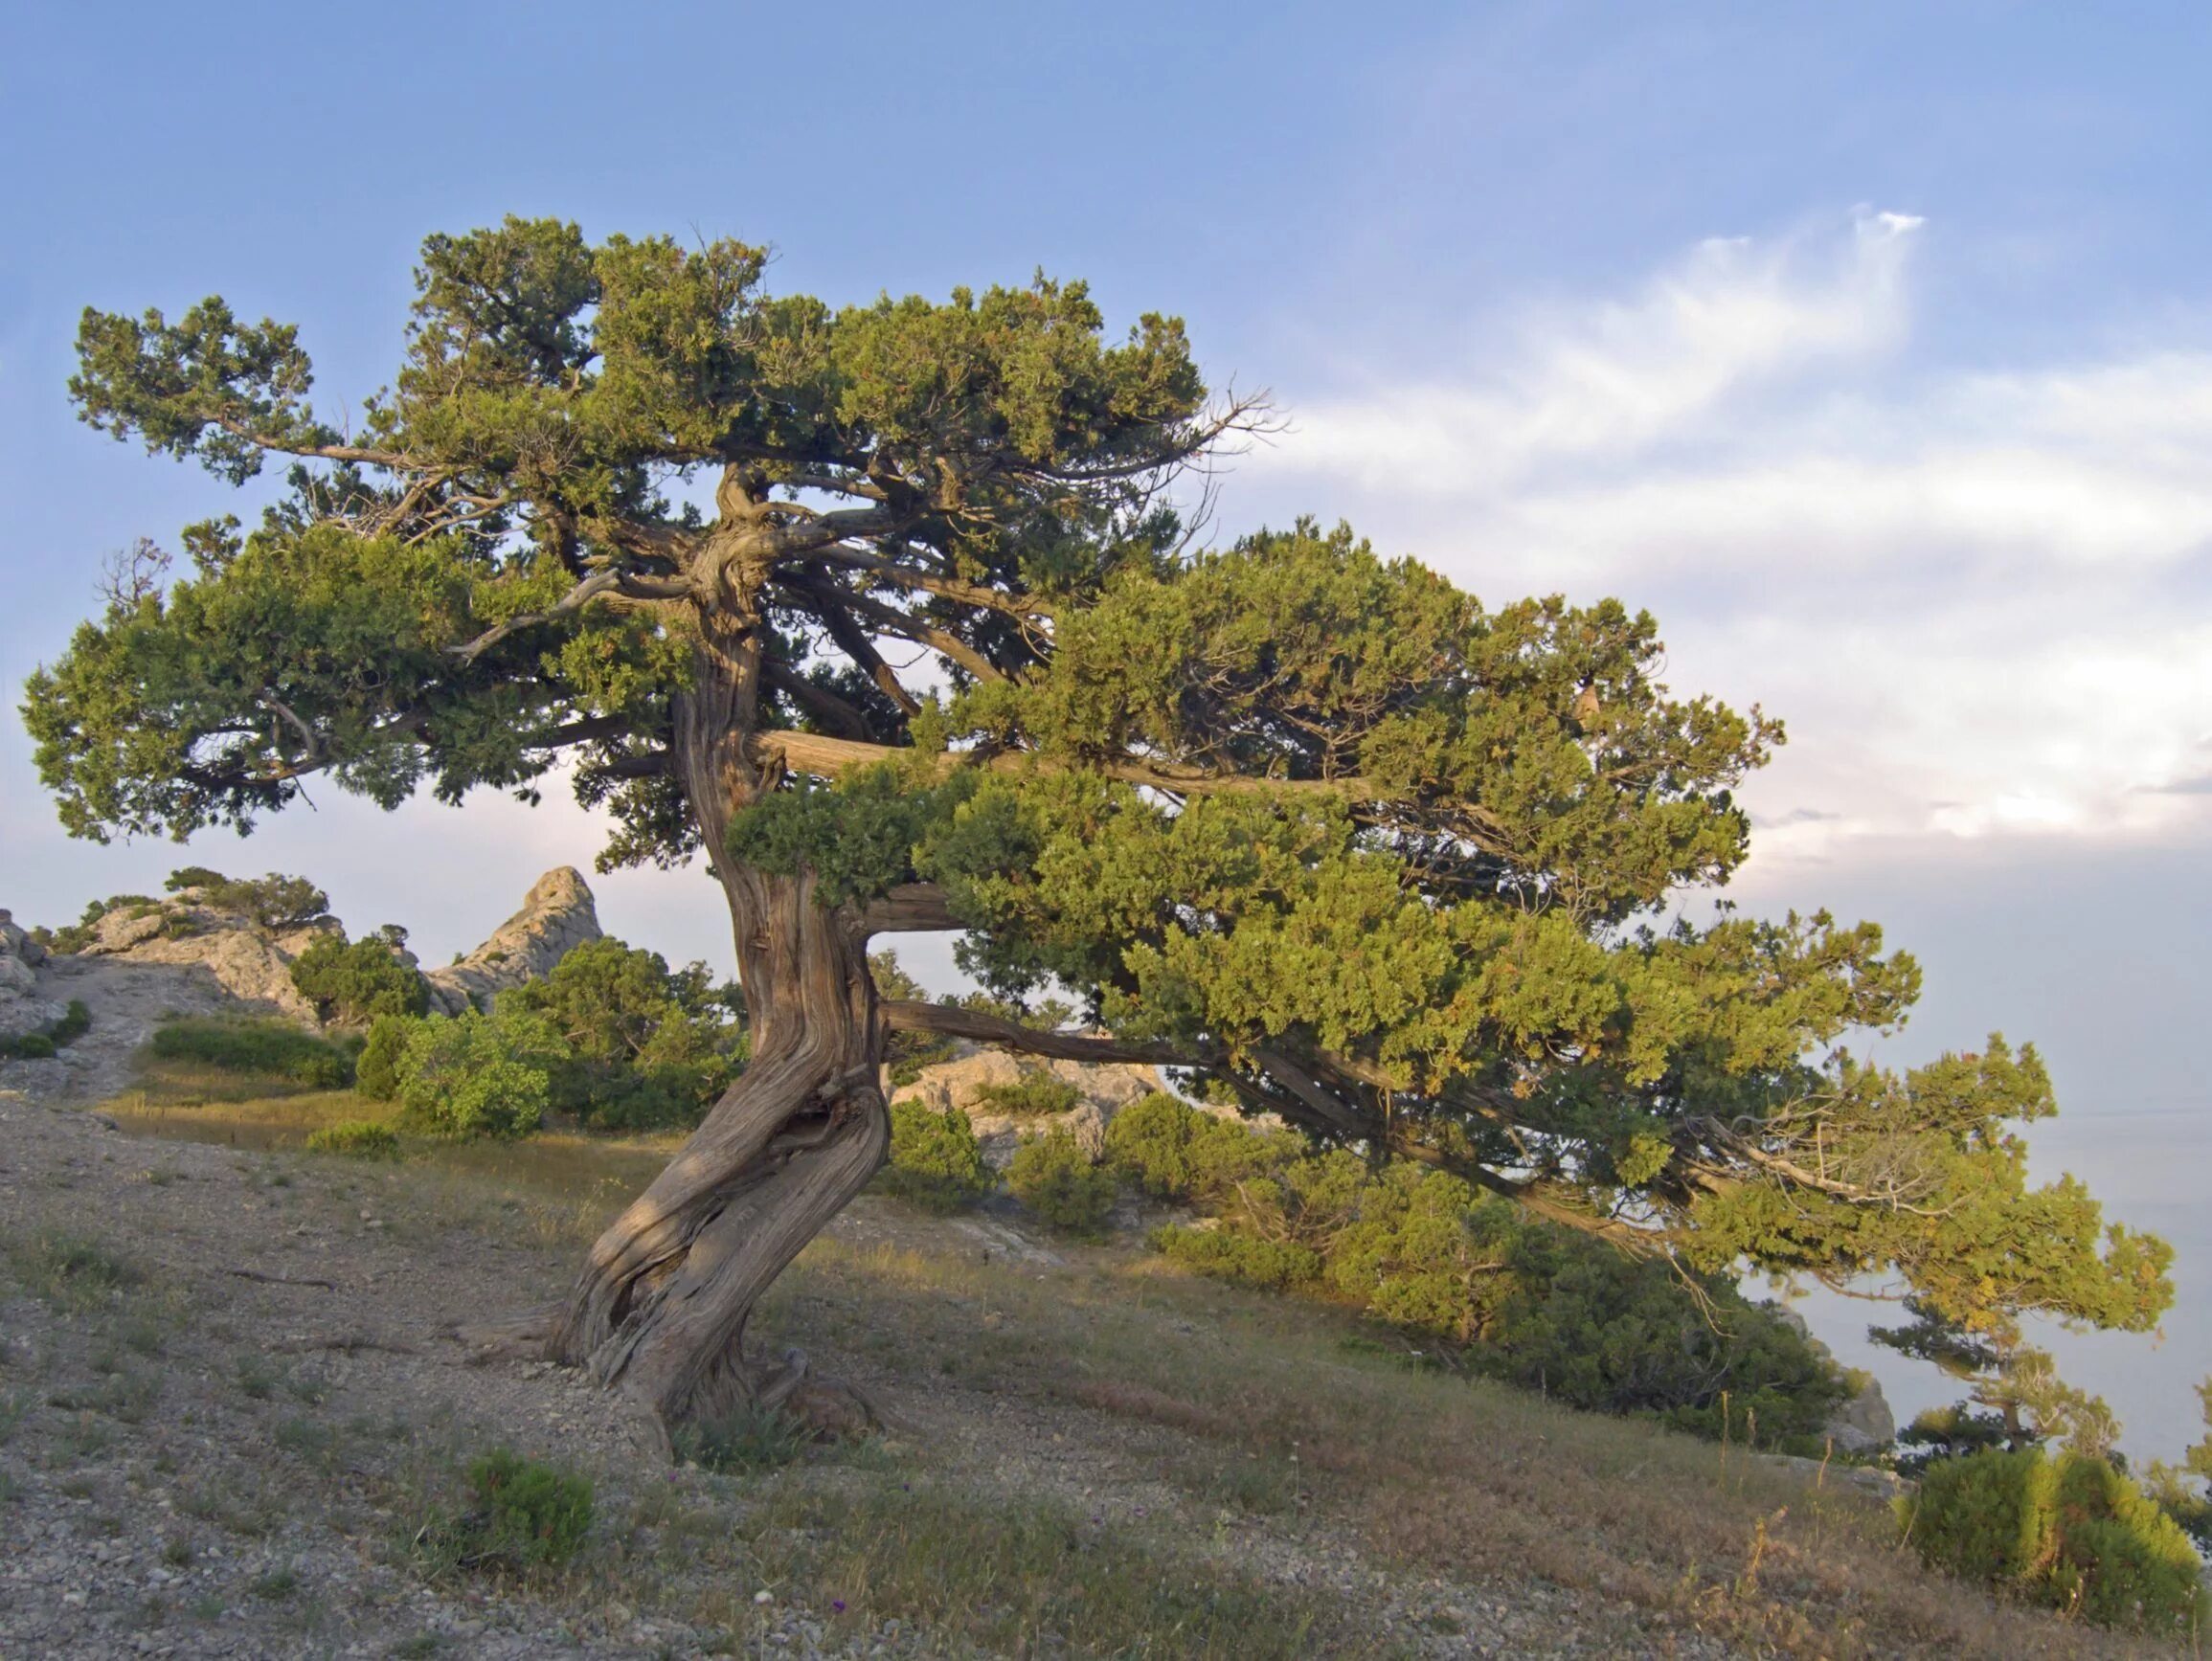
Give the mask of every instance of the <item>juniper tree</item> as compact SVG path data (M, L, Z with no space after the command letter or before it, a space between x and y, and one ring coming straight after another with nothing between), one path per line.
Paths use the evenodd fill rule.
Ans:
M513 221L424 244L401 365L350 434L318 416L296 331L205 300L177 319L85 313L72 394L86 421L242 483L275 460L285 487L251 531L221 518L184 530L189 574L110 587L107 606L29 686L25 713L67 828L89 838L249 826L318 775L388 807L421 787L451 802L486 785L530 794L557 772L617 825L601 864L704 859L729 903L755 1057L675 1159L598 1241L563 1304L512 1332L674 1422L815 1387L745 1356L745 1322L765 1288L879 1167L889 1136L879 1069L893 1032L957 1036L1041 1057L1147 1061L1336 1146L1428 1162L1561 1223L1708 1268L1748 1262L1840 1282L1882 1271L1956 1319L2030 1311L2143 1329L2170 1298L2163 1244L2103 1223L2078 1183L2028 1187L2017 1123L2053 1111L2043 1066L1998 1042L1899 1074L1839 1047L1852 1028L1894 1028L1918 992L1911 960L1828 915L1661 923L1672 895L1725 883L1748 848L1734 788L1783 738L1775 721L1662 687L1655 622L1613 600L1483 605L1429 570L1308 522L1198 551L1167 501L1260 416L1253 401L1209 396L1178 321L1150 314L1115 339L1084 286L1053 282L845 306L768 291L757 248L582 236L571 225ZM867 945L880 932L962 931L965 960L1004 999L1072 988L1105 1037L877 993Z

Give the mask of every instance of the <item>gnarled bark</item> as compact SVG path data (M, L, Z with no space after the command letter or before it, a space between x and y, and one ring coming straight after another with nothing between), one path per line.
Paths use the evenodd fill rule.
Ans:
M699 684L678 703L675 755L714 870L730 904L752 1027L753 1060L662 1174L601 1235L551 1330L549 1353L649 1409L666 1425L720 1415L737 1404L785 1405L804 1378L803 1360L752 1361L744 1354L745 1328L760 1296L805 1246L866 1184L889 1152L889 1114L878 1082L887 1032L866 962L868 921L855 908L819 905L812 875L776 876L734 864L723 846L730 814L769 787L743 747L756 708L758 664L741 591L734 607L739 626L701 641Z

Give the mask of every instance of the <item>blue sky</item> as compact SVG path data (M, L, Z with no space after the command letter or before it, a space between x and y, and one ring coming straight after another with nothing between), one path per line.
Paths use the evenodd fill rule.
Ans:
M2191 1036L2212 986L2200 948L2212 887L2212 221L2201 210L2212 123L2201 95L2212 13L2187 6L1214 6L807 8L659 4L623 18L567 5L11 8L0 13L0 682L61 649L104 552L228 505L213 481L79 426L62 393L79 307L180 309L206 293L301 324L329 409L355 406L392 372L418 238L519 213L572 216L589 231L736 236L775 247L775 283L841 300L1053 274L1089 279L1117 324L1146 308L1182 313L1215 380L1274 389L1293 427L1226 481L1223 531L1309 509L1427 559L1482 595L1616 593L1660 616L1675 685L1781 711L1793 742L1749 795L1762 825L1744 900L1875 915L1928 963L1930 994L1905 1048L1975 1043L1993 1025L2043 1042L2068 1108L2038 1160L2085 1170L2135 1219L2198 1233L2164 1348L2084 1354L2143 1444L2178 1443L2212 1354L2191 1160L2212 1152ZM590 864L595 833L571 808L412 806L392 819L323 794L247 845L203 836L192 857L223 867L311 871L356 928L400 919L433 957L479 939L548 864ZM0 713L0 901L25 921L61 921L97 894L149 886L182 857L169 845L95 848L60 837L11 708ZM677 957L729 955L696 875L598 880L609 926Z

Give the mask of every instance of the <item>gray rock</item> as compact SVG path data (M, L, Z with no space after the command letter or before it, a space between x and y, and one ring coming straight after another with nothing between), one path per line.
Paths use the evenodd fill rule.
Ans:
M573 948L602 937L592 893L580 873L565 865L545 873L530 890L520 910L500 926L482 945L458 962L425 972L435 1010L456 1016L471 1008L489 1008L500 992L547 975Z
M1856 1394L1838 1406L1824 1425L1822 1433L1831 1440L1837 1450L1853 1454L1876 1453L1894 1445L1897 1428L1894 1414L1878 1381L1865 1373L1856 1374L1862 1381ZM1760 1305L1794 1328L1820 1357L1833 1361L1832 1351L1812 1334L1804 1318L1786 1305L1771 1302Z
M13 924L11 913L0 909L0 1041L45 1029L66 1016L66 1005L42 995L38 967L48 960L45 948Z

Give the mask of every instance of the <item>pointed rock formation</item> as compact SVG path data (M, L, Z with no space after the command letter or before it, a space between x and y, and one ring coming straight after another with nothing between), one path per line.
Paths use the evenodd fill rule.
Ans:
M488 1009L499 992L547 975L573 948L602 937L592 893L578 870L563 866L548 872L530 889L522 909L499 927L481 946L453 964L425 971L434 1011L456 1016L473 1007Z
M36 969L48 956L45 948L13 924L10 911L0 909L0 1040L9 1040L47 1029L68 1013L64 1004L41 996Z

